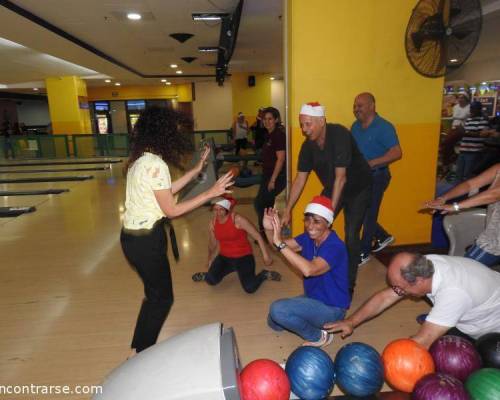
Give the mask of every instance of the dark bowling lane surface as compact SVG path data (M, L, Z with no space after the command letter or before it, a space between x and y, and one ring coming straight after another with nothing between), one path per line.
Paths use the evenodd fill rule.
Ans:
M0 184L15 183L24 183L45 182L51 182L74 181L82 181L87 180L95 178L89 174L84 176L77 176L55 177L32 178L10 179L0 179Z
M48 189L46 190L37 190L15 191L0 191L0 196L20 196L39 195L58 194L66 192L69 192L69 189Z
M69 165L92 164L105 164L116 163L120 163L123 161L120 159L100 159L96 160L60 161L40 161L20 163L0 163L0 167L6 167L27 166L38 166L61 165Z
M74 168L52 169L35 169L13 170L0 170L0 174L4 174L25 173L37 173L60 172L67 172L90 171L100 171L109 170L110 168L109 166L107 167L82 168Z
M15 217L16 217L22 214L29 213L36 211L36 209L33 205L28 207L0 207L0 218Z

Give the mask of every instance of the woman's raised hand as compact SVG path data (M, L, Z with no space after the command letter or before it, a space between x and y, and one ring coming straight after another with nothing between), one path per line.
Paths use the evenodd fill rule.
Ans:
M232 191L227 189L234 184L233 176L232 172L228 172L220 178L217 181L208 191L209 194L211 198L217 197L227 193L232 193Z

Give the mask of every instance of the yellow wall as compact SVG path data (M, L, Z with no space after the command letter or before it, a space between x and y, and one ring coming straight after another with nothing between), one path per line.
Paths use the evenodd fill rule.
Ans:
M140 86L115 86L93 87L88 88L89 101L104 100L124 100L147 99L175 99L180 102L192 102L192 94L191 83L187 84L174 85Z
M271 75L267 74L245 73L235 73L231 75L230 81L232 88L232 109L233 118L235 118L239 111L244 113L249 123L252 124L255 119L257 112L260 107L266 107L271 105ZM254 75L256 80L256 85L252 87L248 87L248 76Z
M429 242L431 229L430 216L418 213L421 204L434 196L435 178L439 133L440 109L443 80L426 78L415 72L405 57L404 34L415 0L387 0L383 1L361 0L355 4L349 0L316 0L312 2L301 0L293 0L288 3L288 47L290 123L292 162L292 176L295 176L298 153L304 139L298 125L298 115L302 102L318 101L326 107L328 121L341 123L350 128L353 121L352 105L355 95L364 91L371 91L377 99L377 109L381 116L395 124L403 151L403 159L393 164L391 170L393 178L381 208L380 221L396 238L398 244ZM293 230L296 235L302 228L302 211L309 200L322 189L316 177L312 175L293 213ZM337 220L334 226L339 233L343 234L343 220Z
M90 119L89 108L81 108L81 103L86 103L88 107L87 91L85 82L81 79L75 76L65 76L61 77L52 77L46 79L46 86L53 134L81 134L92 133Z

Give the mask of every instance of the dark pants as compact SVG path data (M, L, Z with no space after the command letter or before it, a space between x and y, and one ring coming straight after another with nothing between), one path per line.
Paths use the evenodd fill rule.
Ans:
M286 185L286 174L281 174L277 177L274 190L269 191L267 187L269 183L271 176L263 176L256 198L254 200L254 207L256 211L258 218L258 225L261 232L263 231L263 227L262 222L265 208L273 207L275 202L275 198L285 189Z
M243 139L236 139L235 142L235 154L238 156L241 148L245 149L247 148L248 140L245 138L241 138Z
M361 241L360 237L361 229L366 212L370 204L371 194L371 184L355 195L343 195L340 203L335 211L335 217L337 217L341 210L344 209L344 217L345 243L347 248L349 261L349 283L351 292L353 291L356 281L361 250ZM323 191L322 195L331 197L331 193Z
M372 188L371 201L366 213L363 224L363 232L361 244L361 252L366 255L371 252L373 239L377 239L381 241L385 240L389 235L377 221L380 207L385 191L389 185L391 178L390 170L386 167L385 168L377 169L372 171Z
M162 221L155 224L153 228L149 233L138 235L130 231L122 230L120 239L123 251L128 261L137 272L143 282L145 296L139 313L131 346L139 352L155 344L163 324L173 303L173 292L170 268L167 256L167 248L166 235Z
M210 285L216 285L221 282L224 277L229 274L236 271L238 274L241 285L246 293L254 293L266 279L264 270L256 275L255 272L255 260L253 255L249 255L237 258L231 258L218 255L213 261L205 278L205 281Z

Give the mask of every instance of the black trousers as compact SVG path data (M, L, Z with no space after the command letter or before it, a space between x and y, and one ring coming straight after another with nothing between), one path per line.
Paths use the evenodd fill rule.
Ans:
M372 189L371 184L354 195L347 195L343 194L342 198L335 211L335 219L343 208L344 214L344 219L345 243L347 248L349 261L349 283L351 292L353 291L356 281L361 250L361 228L367 211L370 205ZM331 193L322 192L324 196L331 197Z
M264 270L256 275L255 272L255 260L253 255L249 255L237 258L231 258L218 255L213 261L206 276L205 281L210 285L216 285L221 282L224 277L229 274L236 271L239 277L240 282L243 288L246 293L254 293L266 279Z
M267 188L271 176L263 176L256 198L254 200L254 207L257 213L259 230L262 232L263 228L262 222L265 208L273 207L275 202L275 198L285 189L286 185L286 174L281 174L277 177L274 190L270 191Z
M241 138L243 139L236 139L235 142L235 154L238 156L241 148L245 149L247 148L248 140L245 138Z
M125 257L138 274L144 285L144 292L145 296L137 320L131 347L139 352L155 344L162 327L173 303L173 291L170 267L167 256L167 243L163 220L156 223L151 230L144 234L140 234L122 229L120 240Z

